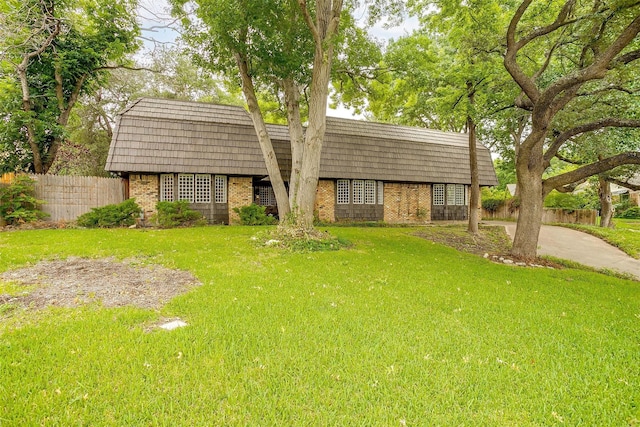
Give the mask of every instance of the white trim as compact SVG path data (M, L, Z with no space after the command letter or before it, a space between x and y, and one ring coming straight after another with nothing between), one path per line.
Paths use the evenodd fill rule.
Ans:
M384 204L384 182L382 181L377 181L377 202L380 206Z
M336 186L336 204L350 204L350 191L349 180L343 179L338 179Z
M353 193L353 204L364 204L364 180L354 180L352 181Z
M463 185L458 184L456 185L455 196L455 204L461 206L465 205L465 186Z
M174 202L174 174L160 174L160 194L159 200L163 201Z
M214 180L215 203L227 203L227 176L223 175L215 175Z
M190 203L194 203L194 174L178 174L178 195L177 200L186 200L190 202Z
M365 204L369 204L371 205L375 204L376 200L376 181L374 180L366 180L364 184L365 185L364 192Z
M436 206L443 206L445 203L445 184L434 184L433 187L433 205Z
M206 204L211 203L211 174L195 174L195 203L201 203Z

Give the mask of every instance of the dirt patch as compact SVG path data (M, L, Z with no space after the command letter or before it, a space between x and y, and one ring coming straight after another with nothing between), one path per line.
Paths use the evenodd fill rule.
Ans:
M473 235L467 232L466 225L442 226L436 226L426 227L415 234L422 238L451 247L457 250L487 257L495 262L522 265L541 266L557 268L562 268L562 265L550 260L542 258L529 259L516 257L509 254L511 247L511 241L503 226L480 226L477 235Z
M510 240L503 227L485 226L479 227L479 233L474 236L466 231L466 226L434 226L427 227L416 233L417 236L452 247L460 251L472 253L482 256L486 253L490 255L501 255L509 252L511 245Z
M112 258L97 259L69 258L65 260L51 261L44 261L30 267L0 273L0 280L36 288L27 294L18 296L0 295L0 304L5 303L16 304L31 308L40 309L48 306L73 307L88 303L99 302L106 307L135 306L145 308L159 308L173 298L201 283L189 272L169 269L162 266L136 265L135 261L120 262Z

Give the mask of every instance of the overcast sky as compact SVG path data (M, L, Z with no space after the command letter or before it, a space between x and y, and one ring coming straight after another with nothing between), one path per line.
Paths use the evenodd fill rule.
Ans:
M143 29L142 34L145 41L146 50L150 50L154 48L154 44L164 44L169 45L173 44L178 36L177 32L166 26L174 21L169 12L169 7L166 0L140 0L138 12L140 19L140 23ZM414 18L410 18L398 26L390 28L384 28L383 24L377 25L370 30L370 34L374 37L380 40L385 40L396 39L404 35L410 34L413 30L418 28L418 21ZM328 109L328 115L336 117L355 118L363 118L354 116L353 112L340 106L338 109ZM364 17L357 16L364 24ZM144 60L144 54L139 56Z

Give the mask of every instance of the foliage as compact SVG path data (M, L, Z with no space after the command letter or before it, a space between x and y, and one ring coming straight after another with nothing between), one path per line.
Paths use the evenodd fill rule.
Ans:
M499 187L484 187L481 191L481 201L482 207L486 210L490 212L496 212L499 208L503 206L511 199L511 195L506 189L502 189Z
M481 201L483 209L484 209L490 212L496 212L500 207L504 206L505 202L505 199L487 198L482 198L482 201Z
M595 201L593 192L588 193L586 192L564 193L553 190L545 199L544 206L548 208L567 209L571 210L582 209L590 209L597 201L597 195L595 195L596 199Z
M515 164L513 159L503 159L499 158L494 160L494 167L499 184L498 184L497 188L501 190L506 190L508 184L516 184L516 179Z
M636 206L635 207L631 207L621 212L620 213L616 212L616 217L626 219L640 219L640 207Z
M11 183L5 186L0 184L0 218L4 219L8 224L19 224L36 221L44 218L48 216L37 207L43 203L35 198L35 181L25 174L18 174Z
M207 222L202 214L190 208L188 200L179 200L174 202L162 201L158 202L156 206L157 212L151 219L152 222L157 224L160 228L168 228L198 225L205 225Z
M97 208L92 208L92 210L82 215L77 218L77 224L82 227L93 228L108 228L130 226L136 223L136 220L143 211L137 204L134 199L128 199L123 202L118 204L112 204Z
M354 243L354 249L315 253L284 253L280 250L256 246L250 239L256 229L241 227L208 227L196 229L148 230L39 230L4 234L0 240L0 272L54 257L134 258L192 272L204 284L159 310L130 308L104 309L97 305L77 309L57 308L36 313L21 308L0 322L0 351L4 424L111 425L372 425L462 425L531 427L545 425L633 425L638 414L632 403L640 399L638 363L638 313L640 284L573 269L558 270L508 267L412 236L417 229L387 228L336 228L329 231ZM157 330L152 326L179 317L189 326L172 331Z
M234 212L238 213L240 218L240 223L243 225L255 226L256 225L273 225L278 222L276 218L271 215L266 215L266 208L267 207L255 204L239 207L233 208Z
M3 24L0 28L0 50L3 54L0 70L0 115L5 119L0 122L0 150L16 170L30 169L40 173L46 173L55 159L61 144L68 136L67 125L73 108L82 95L94 93L105 81L109 68L124 62L123 57L137 49L138 26L135 15L136 0L87 0L80 2L65 0L52 2L7 0L7 8L2 12Z
M575 184L595 175L602 175L621 165L640 163L638 153L627 145L618 143L625 138L606 136L620 131L615 128L640 128L637 112L637 75L640 65L638 58L640 23L639 19L640 3L624 1L601 2L597 0L582 2L572 0L548 2L526 0L520 2L506 30L506 48L503 64L522 91L514 100L514 104L531 114L530 126L525 139L518 148L516 166L521 192L522 206L512 252L517 255L530 257L535 255L542 217L541 202L553 189L569 192ZM551 176L543 176L554 157L576 161L581 167ZM575 150L575 144L581 145L586 150Z

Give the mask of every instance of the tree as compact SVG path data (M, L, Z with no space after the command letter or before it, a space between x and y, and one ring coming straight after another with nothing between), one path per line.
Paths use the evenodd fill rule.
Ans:
M319 173L320 158L326 126L326 113L329 83L335 54L345 42L346 33L340 33L339 27L349 21L348 8L344 9L343 0L319 0L311 2L304 0L272 0L257 2L242 0L199 0L192 2L173 0L174 13L183 17L183 25L187 28L185 39L191 45L200 64L204 65L231 78L239 78L248 109L254 125L277 202L281 223L297 233L308 234L313 233L313 213ZM292 164L287 191L256 94L264 88L278 95L286 109L291 146ZM308 106L308 125L303 129L300 108L302 94Z
M561 2L537 2L524 0L513 14L507 30L504 66L524 93L519 99L519 106L531 112L531 130L519 148L516 164L517 175L520 186L520 212L512 253L517 256L535 257L542 215L543 198L553 189L563 189L592 175L603 173L621 165L640 163L640 153L635 151L618 153L562 174L543 179L543 174L550 162L567 142L583 134L605 132L608 128L623 127L640 127L640 121L629 111L603 110L598 117L588 114L567 127L560 127L561 123L556 120L561 112L569 111L579 99L594 99L615 92L626 92L635 95L627 86L633 82L632 76L638 71L637 60L640 56L640 46L637 35L640 30L640 3L594 0L589 4L572 0Z
M0 79L2 86L11 89L3 94L2 115L5 119L0 126L3 148L14 146L28 152L28 156L21 158L30 162L28 168L37 173L46 173L53 163L60 147L66 136L66 128L74 107L82 95L94 92L104 80L108 70L114 67L113 61L122 59L124 55L138 49L136 38L139 32L135 17L136 0L87 0L80 3L67 0L7 0L0 8L2 23L0 33L2 56ZM16 168L25 168L24 164L15 163Z
M455 0L416 0L409 2L409 9L421 18L421 30L391 43L384 57L384 65L390 72L382 74L380 83L374 82L370 85L369 107L376 119L457 132L464 131L468 132L469 142L471 193L468 231L478 233L478 209L480 193L477 165L477 132L487 133L495 124L495 105L505 103L508 98L502 96L510 92L503 89L509 78L502 65L498 37L502 22L506 25L507 15L503 6L492 0L479 0L462 2Z

